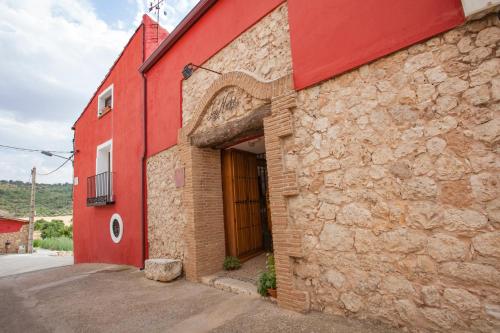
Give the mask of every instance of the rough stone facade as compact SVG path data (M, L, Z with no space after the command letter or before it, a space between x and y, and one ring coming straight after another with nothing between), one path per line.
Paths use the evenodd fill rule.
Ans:
M236 71L248 73L263 81L270 81L278 79L292 72L291 54L287 5L283 4L277 8L213 56L201 66L224 73ZM220 76L205 70L196 70L189 80L183 81L183 127L191 120L197 104L208 88Z
M183 259L185 246L184 235L185 221L182 200L182 188L177 188L174 180L175 170L181 167L178 147L176 146L150 157L147 161L147 184L148 228L149 258L160 258Z
M26 251L28 244L28 234L29 224L27 223L22 226L20 230L16 232L0 233L0 254L13 253L18 253L19 248L20 244L24 246ZM8 241L11 243L6 252L5 242Z
M343 315L377 319L415 330L430 331L439 330L491 332L500 330L500 150L500 60L499 55L500 25L496 16L492 15L458 28L298 93L298 104L294 114L294 135L285 142L286 169L299 171L299 195L289 199L288 208L292 224L302 229L305 257L295 262L295 281L299 289L309 292L312 309Z

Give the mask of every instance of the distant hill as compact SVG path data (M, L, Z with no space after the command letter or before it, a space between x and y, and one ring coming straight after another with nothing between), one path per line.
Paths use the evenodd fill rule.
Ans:
M47 216L72 215L72 185L68 183L63 184L36 184L36 216ZM21 181L10 181L0 180L0 214L18 217L27 217L29 214L30 201L31 183L25 183Z

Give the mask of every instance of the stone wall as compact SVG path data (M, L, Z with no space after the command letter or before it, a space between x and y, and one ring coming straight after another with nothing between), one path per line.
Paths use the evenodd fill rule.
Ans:
M185 245L184 236L185 220L182 202L182 188L177 188L175 182L174 177L175 169L180 168L181 166L178 147L174 146L147 159L147 198L149 258L168 258L183 259Z
M0 233L0 254L6 254L5 242L8 241L11 243L7 251L9 253L18 253L19 245L24 245L26 251L27 251L28 241L28 235L29 223L25 223L18 232Z
M500 102L499 22L493 14L391 55L298 93L298 108L294 112L294 135L284 143L286 169L298 170L299 196L288 199L288 210L294 226L303 230L304 258L294 260L295 281L299 289L309 292L312 309L349 316L377 319L414 330L432 331L437 330L491 332L500 329Z
M277 8L248 30L243 33L228 45L213 56L201 66L224 73L239 71L250 73L259 80L270 81L283 77L292 72L290 41L289 33L287 5L283 4ZM219 76L206 70L196 70L189 79L183 81L183 127L190 121L197 104L207 89Z

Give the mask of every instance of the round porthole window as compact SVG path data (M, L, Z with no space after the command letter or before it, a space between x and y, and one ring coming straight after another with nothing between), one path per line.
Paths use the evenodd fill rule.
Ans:
M110 234L112 239L114 243L119 243L123 235L123 223L121 218L119 214L115 213L116 214L113 214L110 220Z

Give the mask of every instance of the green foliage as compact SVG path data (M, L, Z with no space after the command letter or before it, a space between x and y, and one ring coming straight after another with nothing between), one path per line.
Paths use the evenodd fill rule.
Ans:
M34 240L33 246L51 250L60 251L72 251L73 249L73 240L67 237L58 237L56 238L49 238L38 240Z
M40 219L36 221L35 220L34 230L42 230L46 224L50 223L50 222L44 219Z
M257 289L259 293L263 296L267 296L267 289L276 289L276 281L275 262L273 254L267 254L266 270L259 277L257 285Z
M236 270L240 268L241 266L240 260L236 257L232 256L227 256L224 260L223 266L224 270Z
M65 226L62 220L51 220L50 222L43 219L36 221L34 229L36 230L40 230L42 239L50 238L65 237L72 239L73 235L73 230L72 226Z
M72 215L72 185L68 183L62 184L36 184L36 209L37 215L42 216ZM29 215L29 211L31 190L31 183L26 183L19 181L10 181L0 180L0 211L4 211L10 215L20 217L25 217Z

